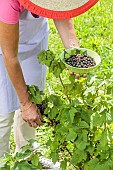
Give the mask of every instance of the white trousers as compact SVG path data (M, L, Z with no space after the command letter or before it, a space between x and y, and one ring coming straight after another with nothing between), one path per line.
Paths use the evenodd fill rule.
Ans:
M21 147L26 145L28 142L28 140L36 138L35 137L35 129L31 127L21 118L21 114L20 110L18 110L14 113L16 114L12 113L8 114L0 115L0 157L2 157L5 151L9 152L10 151L9 146L9 142L11 130L11 127L13 123L13 119L14 121L14 140L16 144L16 147L15 152L19 152L21 151Z

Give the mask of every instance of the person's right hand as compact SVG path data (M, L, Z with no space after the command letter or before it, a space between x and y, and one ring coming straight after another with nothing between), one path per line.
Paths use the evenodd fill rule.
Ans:
M29 102L28 102L24 105L26 106L22 106L21 104L21 109L22 115L21 115L24 121L26 121L29 125L31 127L35 128L39 125L43 125L43 121L40 111L37 107L36 104Z

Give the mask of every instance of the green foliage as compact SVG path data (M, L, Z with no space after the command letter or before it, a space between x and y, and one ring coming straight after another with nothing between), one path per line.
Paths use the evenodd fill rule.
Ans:
M101 0L91 9L84 14L74 19L74 24L77 36L79 40L80 47L90 48L100 54L102 61L97 71L88 74L87 79L81 78L76 80L74 76L69 76L69 71L66 71L64 66L59 57L60 54L64 49L58 34L55 29L51 20L49 20L50 26L50 32L49 47L51 50L41 52L39 56L39 61L48 66L47 83L45 93L39 92L36 86L28 87L30 94L30 99L38 104L43 104L45 108L43 115L46 124L42 127L37 127L41 135L38 135L37 140L49 149L49 155L55 163L57 159L61 162L61 169L64 170L74 170L113 170L113 97L113 28L113 9L112 0ZM14 166L16 170L22 166L33 169L34 168L41 169L41 165L38 162L38 154L29 152L30 148L28 148L20 154L18 154L14 157L9 154L4 157L4 165L0 170L14 170ZM23 157L29 156L33 164L29 164Z
M33 146L34 140L32 140L28 142L30 143L28 144L21 149L23 150L19 153L17 153L14 155L11 154L6 152L3 159L1 161L2 163L0 165L0 170L24 170L22 169L27 170L42 170L42 166L40 162L39 161L39 156L42 154L40 153L35 150L33 150Z
M75 79L74 74L72 80L64 67L61 68L62 63L55 58L55 54L49 50L39 53L39 60L44 64L48 63L47 58L50 60L51 57L46 57L52 55L52 59L50 63L53 63L55 67L57 64L57 71L60 67L61 70L60 73L55 72L53 68L52 64L48 65L50 73L54 79L58 82L55 88L51 86L52 93L46 92L42 95L38 89L34 86L28 88L32 96L32 100L37 104L37 101L39 101L38 97L41 98L42 105L45 109L42 117L46 117L48 125L53 127L53 132L52 139L48 139L46 144L50 149L50 155L54 163L60 159L62 169L66 168L68 162L75 167L81 170L89 169L90 170L102 169L105 167L109 170L113 169L113 156L112 152L113 148L112 135L112 131L111 127L112 123L113 95L108 91L113 88L112 79L112 74L106 78L101 75L96 76L92 74L87 75L87 79L81 77L80 79ZM33 160L35 166L35 157ZM33 99L36 98L36 100Z

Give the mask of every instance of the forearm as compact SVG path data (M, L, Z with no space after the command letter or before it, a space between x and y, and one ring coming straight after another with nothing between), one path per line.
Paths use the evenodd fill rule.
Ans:
M13 87L14 87L20 101L21 102L23 103L24 102L27 100L28 100L27 88L24 80L21 68L17 57L4 56L4 63L10 79L12 83Z
M2 22L0 22L0 46L2 50L4 62L6 69L13 86L14 86L16 92L18 96L20 101L22 101L26 100L27 97L28 99L28 94L25 95L26 91L26 87L22 72L18 59L18 50L19 32L19 25L18 23L13 25L6 24Z
M63 43L65 47L66 48L75 47L79 47L77 38L76 37L75 30L74 32L74 27L72 19L67 19L65 20L54 20L55 25L58 31Z

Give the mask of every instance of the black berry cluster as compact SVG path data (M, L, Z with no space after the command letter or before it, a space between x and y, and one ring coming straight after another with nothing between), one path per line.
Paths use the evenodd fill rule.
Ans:
M68 65L79 68L89 68L95 66L96 64L93 58L89 56L88 56L85 54L74 54L76 55L71 55L69 58L65 59L65 61Z
M44 108L43 104L37 104L38 109L39 109L41 114L43 115L44 114L45 106Z

